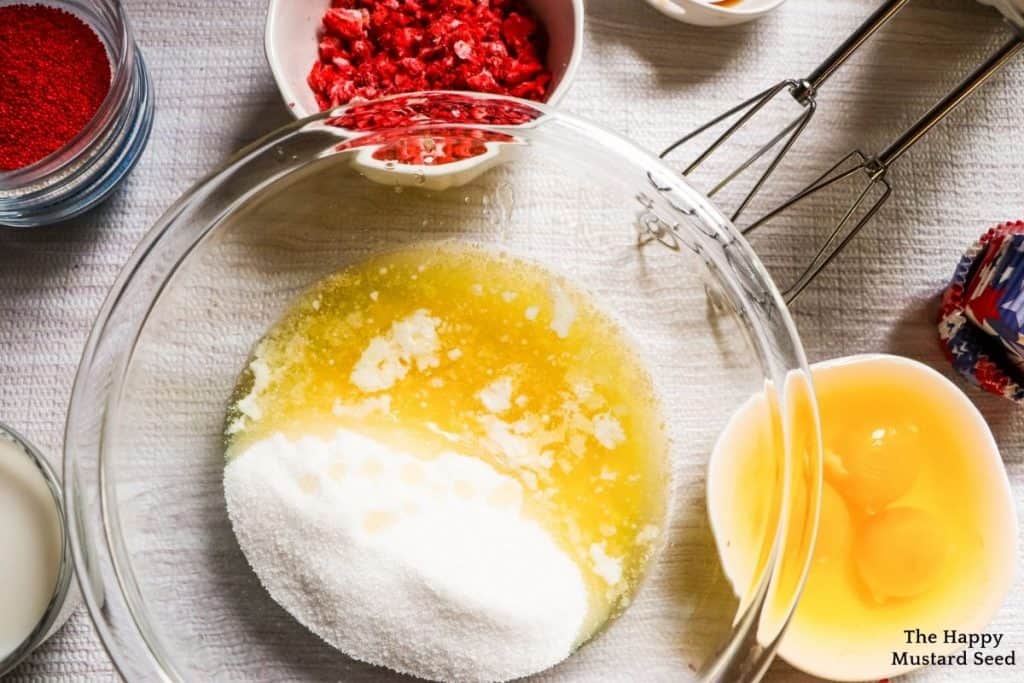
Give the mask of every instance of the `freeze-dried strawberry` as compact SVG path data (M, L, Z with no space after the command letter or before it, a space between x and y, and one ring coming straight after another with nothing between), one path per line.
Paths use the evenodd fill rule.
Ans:
M532 42L531 38L536 33L537 25L532 19L517 12L511 12L502 24L502 33L507 43L518 50Z
M403 165L417 165L438 166L478 156L487 152L487 142L507 144L518 142L515 137L501 132L442 127L419 131L387 131L364 136L350 142L339 145L338 150L374 147L373 158L382 161L393 161Z
M417 52L424 35L422 29L415 27L403 27L394 31L393 42L393 51L395 56L399 58L409 58L414 56Z
M333 36L327 35L321 38L318 45L318 53L320 63L331 63L338 58L347 59L347 52L344 47L341 40Z
M463 40L458 40L453 43L453 50L458 58L462 60L470 60L473 55L473 47L471 42Z
M341 115L328 120L328 124L354 131L366 131L433 124L453 124L476 123L487 125L514 125L527 123L538 118L541 112L527 104L509 102L471 95L448 94L444 96L410 95L394 97L387 100L350 106Z
M480 92L495 93L501 92L501 88L490 73L486 70L481 71L465 78L466 82L472 90Z
M363 62L371 58L375 52L373 44L368 40L360 39L349 42L349 48L354 62Z
M323 16L317 63L313 65L307 80L322 109L390 94L431 89L466 89L545 100L552 76L543 63L547 48L546 32L521 0L332 0L330 9Z
M369 12L364 9L337 9L333 8L327 10L322 18L323 25L329 35L333 35L342 38L353 39L361 37L366 31L369 21Z
M517 86L537 77L543 69L539 65L519 62L514 62L504 75L504 79L506 83Z

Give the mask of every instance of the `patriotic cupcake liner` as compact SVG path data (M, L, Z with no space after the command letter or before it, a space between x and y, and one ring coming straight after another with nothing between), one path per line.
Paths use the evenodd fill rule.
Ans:
M989 230L964 254L957 266L950 284L942 296L938 323L939 338L945 354L955 368L973 384L985 390L1018 403L1024 403L1024 221L1002 224Z

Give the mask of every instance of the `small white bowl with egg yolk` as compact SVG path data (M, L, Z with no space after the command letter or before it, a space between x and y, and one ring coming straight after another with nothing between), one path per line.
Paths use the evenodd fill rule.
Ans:
M920 666L921 656L949 656L963 649L963 644L946 642L945 631L981 633L1003 603L1013 583L1017 550L1018 522L1011 490L994 437L980 412L963 392L943 375L917 361L890 355L862 355L827 361L811 366L821 420L824 457L821 506L813 560L798 605L777 652L785 661L807 673L834 681L876 680L903 674ZM770 391L752 397L736 411L716 443L709 466L708 505L711 524L726 575L737 595L744 596L758 568L751 546L767 491L748 485L779 460L767 430ZM936 634L936 643L908 643L905 628Z

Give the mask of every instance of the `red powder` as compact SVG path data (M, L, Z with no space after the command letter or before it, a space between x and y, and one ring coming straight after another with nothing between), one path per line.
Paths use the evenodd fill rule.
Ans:
M307 78L321 109L394 94L425 90L463 90L510 95L540 101L547 97L551 76L544 63L548 36L522 0L332 0L332 7L323 16L318 59Z
M95 114L110 88L111 74L107 53L100 39L90 27L70 13L49 6L17 4L0 7L0 171L12 171L36 162L57 150L82 130Z

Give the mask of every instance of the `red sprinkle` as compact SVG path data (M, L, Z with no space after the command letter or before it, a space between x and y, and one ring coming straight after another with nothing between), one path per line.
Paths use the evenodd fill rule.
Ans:
M552 75L543 64L547 49L546 32L522 0L332 0L331 8L323 15L318 58L307 79L321 109L396 94L424 90L463 90L510 95L542 102L547 96Z
M106 50L96 33L85 23L70 13L49 6L17 4L0 7L0 171L11 171L34 163L59 149L81 131L95 114L110 88L111 72Z

